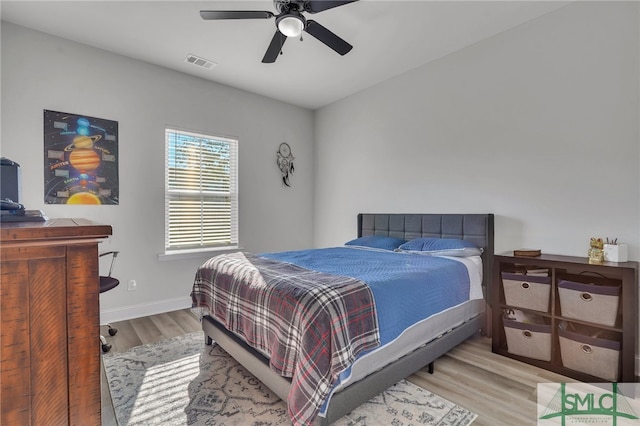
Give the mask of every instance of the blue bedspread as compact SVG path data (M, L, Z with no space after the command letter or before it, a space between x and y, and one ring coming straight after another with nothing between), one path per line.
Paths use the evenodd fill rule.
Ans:
M353 247L335 247L330 248L272 253L264 253L260 256L291 263L309 269L331 274L356 278L368 284L374 296L379 322L381 346L392 341L411 325L436 313L459 304L469 299L470 282L466 267L460 262L447 258L381 250L376 250Z

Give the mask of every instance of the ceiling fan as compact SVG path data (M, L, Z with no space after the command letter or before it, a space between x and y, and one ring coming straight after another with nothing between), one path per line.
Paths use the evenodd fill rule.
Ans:
M274 0L274 7L279 13L275 14L269 11L216 11L206 10L200 11L201 17L206 20L249 19L269 19L275 17L276 31L262 60L263 63L274 63L281 51L284 43L288 37L300 37L303 30L341 55L348 53L353 48L350 44L314 20L306 19L301 12L307 12L313 14L354 2L359 0Z

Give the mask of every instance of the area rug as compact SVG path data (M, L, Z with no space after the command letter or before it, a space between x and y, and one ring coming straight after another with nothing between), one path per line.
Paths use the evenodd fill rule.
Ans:
M196 425L200 426L245 425L262 426L291 424L287 414L286 404L240 365L217 345L205 346L203 332L196 332L157 343L135 347L126 352L104 354L103 360L114 408L119 426L140 425ZM403 380L340 419L334 424L339 426L392 425L430 425L439 426L468 425L476 418L475 414L413 384Z

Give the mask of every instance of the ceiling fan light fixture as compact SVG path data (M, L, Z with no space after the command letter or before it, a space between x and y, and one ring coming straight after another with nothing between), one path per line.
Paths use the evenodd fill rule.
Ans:
M304 29L304 22L302 16L292 15L287 15L280 18L277 22L277 26L279 31L283 34L288 37L299 37Z

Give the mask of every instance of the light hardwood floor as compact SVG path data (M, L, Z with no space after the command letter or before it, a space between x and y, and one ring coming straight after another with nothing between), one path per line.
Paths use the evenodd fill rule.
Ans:
M107 327L101 327L101 333L112 346L111 352L123 352L136 346L153 343L170 338L201 330L201 325L199 321L189 310L185 309L177 311L113 323L111 325L118 330L116 336L109 336ZM102 426L117 426L117 424L104 369L102 367L101 380L102 406Z
M536 383L574 381L563 376L553 373L492 353L490 339L479 335L465 342L436 361L434 374L429 374L425 367L407 379L428 390L477 413L479 417L474 421L473 426L518 426L535 425L537 409L536 398ZM116 336L108 336L105 326L101 328L107 339L113 346L112 352L121 352L138 345L152 343L165 339L200 330L200 322L188 309L115 323L111 324L119 330ZM104 426L115 426L116 422L104 371L102 375L102 422Z

